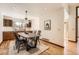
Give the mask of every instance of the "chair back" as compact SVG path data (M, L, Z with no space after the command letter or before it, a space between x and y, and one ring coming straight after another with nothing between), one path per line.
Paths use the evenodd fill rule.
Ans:
M37 35L41 36L41 32L40 29L37 33Z
M15 31L14 33L14 37L15 35L16 40L19 40L19 37Z

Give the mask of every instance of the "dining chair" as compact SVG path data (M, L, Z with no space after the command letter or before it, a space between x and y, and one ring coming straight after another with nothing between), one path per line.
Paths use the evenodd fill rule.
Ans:
M37 34L39 38L38 39L39 44L40 44L40 40L41 32L40 30L38 31L37 32L36 36Z
M30 38L28 41L28 48L29 50L33 48L36 48L38 44L39 36L37 36Z
M41 31L39 29L37 32L37 35L41 36Z
M14 35L16 39L15 43L16 49L18 49L17 53L18 52L19 53L21 47L25 48L24 47L26 48L27 42L25 38L19 38L22 36L18 35L15 31L14 34Z

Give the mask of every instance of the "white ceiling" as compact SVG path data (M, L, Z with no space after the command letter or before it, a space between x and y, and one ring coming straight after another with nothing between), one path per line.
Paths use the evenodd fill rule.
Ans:
M8 7L20 9L26 9L24 10L29 9L35 9L39 10L41 8L46 9L46 8L50 9L54 9L52 10L57 9L62 7L62 4L60 3L3 3L5 4L0 4L0 7Z
M27 14L30 14L31 16L31 14L39 16L38 15L45 11L45 12L49 12L52 13L50 12L58 10L62 8L63 8L62 3L0 3L0 11L6 12L3 10L9 11L6 13L11 12L12 13L13 12L14 13L15 12L19 14L23 14L24 15L25 14L25 10L29 11L28 12Z
M60 3L1 3L0 5L3 6L11 6L22 7L20 6L25 7L50 7L55 8L59 8L63 5Z

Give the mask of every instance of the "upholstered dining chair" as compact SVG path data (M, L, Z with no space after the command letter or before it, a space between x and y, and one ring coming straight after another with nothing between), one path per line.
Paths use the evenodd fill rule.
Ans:
M38 41L40 45L40 40L41 32L39 29L37 32L38 38L39 36Z
M29 38L28 43L28 50L33 49L31 48L36 48L38 44L39 38L39 36L34 36L36 37Z
M37 32L37 35L41 36L41 31L39 29Z
M19 36L16 32L14 32L15 40L16 38L15 43L16 49L18 49L17 53L18 52L19 54L20 48L20 47L24 47L23 48L25 47L27 50L26 46L27 42L26 42L25 38L20 38L20 34Z

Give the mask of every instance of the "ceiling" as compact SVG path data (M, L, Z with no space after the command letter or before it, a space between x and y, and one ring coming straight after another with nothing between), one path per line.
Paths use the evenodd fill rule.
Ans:
M46 12L52 13L50 12L58 10L62 8L63 8L62 3L0 3L0 11L1 11L5 12L6 11L8 14L7 10L8 11L12 13L13 12L14 14L14 12L22 14L25 14L26 9L28 11L28 15L29 13L31 16L31 14L39 16L37 15L39 15L45 11ZM4 10L5 10L5 11L4 11Z
M38 10L42 8L43 9L49 8L50 9L57 9L62 7L62 4L60 3L2 3L4 4L0 4L0 7L8 7L20 9L26 9L24 10L29 9L37 9Z
M62 4L60 3L1 3L0 5L3 6L17 6L15 7L19 6L18 7L24 6L22 7L47 7L58 8L62 6Z

